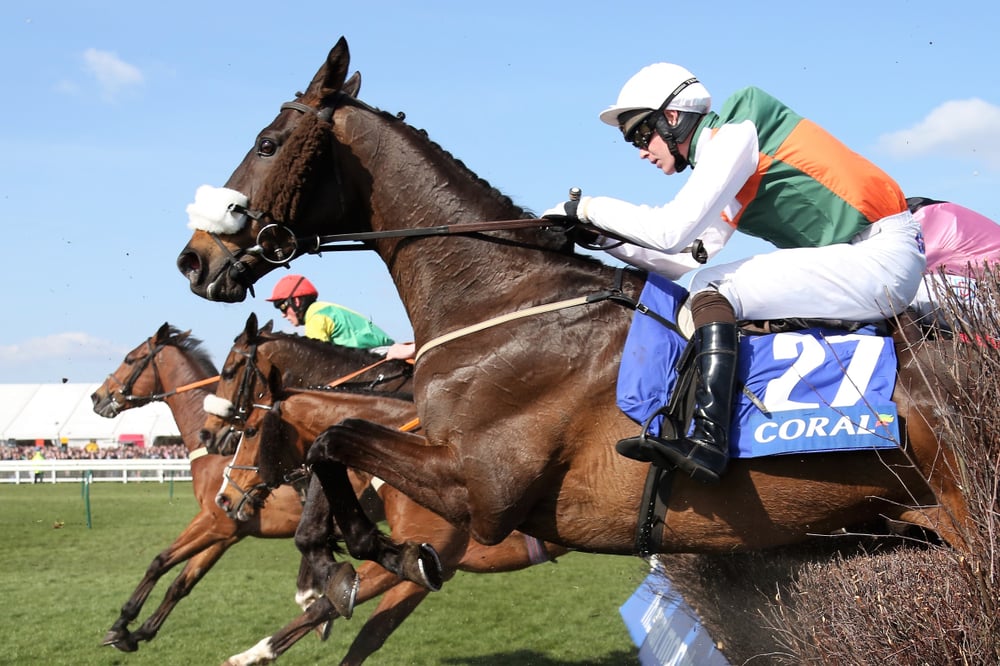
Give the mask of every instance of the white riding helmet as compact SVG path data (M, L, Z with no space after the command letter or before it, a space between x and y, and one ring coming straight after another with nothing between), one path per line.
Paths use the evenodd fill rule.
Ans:
M689 70L676 64L666 63L657 63L645 67L629 79L621 89L616 103L601 113L600 118L603 123L618 127L620 114L641 109L657 110L670 94L684 82L695 77ZM683 112L706 113L711 109L711 95L701 83L696 81L681 90L665 108Z

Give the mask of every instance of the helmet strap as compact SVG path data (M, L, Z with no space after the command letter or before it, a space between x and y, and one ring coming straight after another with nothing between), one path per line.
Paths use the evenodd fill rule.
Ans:
M704 114L700 114L692 112L678 112L679 115L677 125L672 125L668 122L664 111L659 111L654 124L654 129L667 145L668 149L675 161L675 169L678 173L686 169L692 163L680 153L679 144L687 140Z
M315 300L316 299L303 296L296 296L290 298L290 306L296 314L297 317L300 323L305 324L305 313Z
M691 77L678 85L664 100L660 106L655 112L655 121L654 128L667 145L669 150L675 161L675 169L678 173L684 170L690 164L689 160L680 153L678 144L684 142L693 130L702 114L679 111L679 119L676 126L670 125L667 121L665 115L668 106L682 90L698 81L697 77Z

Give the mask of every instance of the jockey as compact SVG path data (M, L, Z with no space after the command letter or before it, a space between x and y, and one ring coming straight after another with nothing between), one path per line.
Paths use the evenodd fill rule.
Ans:
M639 267L660 273L664 255L676 257L700 238L711 256L738 230L771 242L780 249L732 263L701 269L692 277L691 291L698 373L693 433L676 441L644 435L620 441L615 448L621 455L667 467L676 467L700 481L716 483L729 464L728 433L734 392L737 346L737 320L761 320L798 317L840 319L867 322L882 320L904 310L917 292L925 265L918 228L899 187L889 176L819 127L762 90L751 87L736 92L714 113L709 92L686 68L662 62L644 68L625 83L615 104L600 114L601 121L618 128L643 158L669 176L692 166L693 173L671 202L656 206L638 205L607 197L586 196L551 207L543 216L570 222L581 221L607 233L606 246L621 239L627 242L615 255Z
M390 359L411 359L415 351L413 343L396 343L385 332L364 316L340 305L318 300L318 291L311 281L300 275L286 275L277 282L268 301L273 303L292 326L305 326L305 336L343 346L356 348L369 349Z
M908 206L921 226L925 241L927 265L925 277L911 306L922 320L947 329L952 328L942 315L938 296L950 290L960 296L974 294L977 274L987 264L1000 264L1000 225L974 211L956 204L920 197L907 198Z

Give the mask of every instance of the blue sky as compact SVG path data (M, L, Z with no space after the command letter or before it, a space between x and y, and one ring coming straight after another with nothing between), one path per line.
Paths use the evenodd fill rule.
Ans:
M953 200L1000 221L1000 83L994 21L983 14L983 2L869 2L669 3L521 2L319 3L78 1L6 0L0 8L0 115L0 222L4 239L0 273L5 325L0 328L0 383L97 382L116 367L124 354L167 321L203 339L218 365L251 311L267 320L277 313L264 300L283 269L259 282L256 299L232 305L205 302L191 293L173 262L190 235L184 210L200 184L222 185L283 102L305 87L341 34L350 42L353 69L362 73L361 99L406 118L518 203L539 212L563 199L569 186L651 205L668 201L686 176L665 178L596 118L631 74L653 61L685 64L709 88L717 104L741 86L759 85L820 124L893 175L907 194ZM297 260L292 268L311 277L324 297L365 313L400 341L412 334L385 269L372 253L340 253ZM757 243L733 239L722 258L730 259L763 249Z

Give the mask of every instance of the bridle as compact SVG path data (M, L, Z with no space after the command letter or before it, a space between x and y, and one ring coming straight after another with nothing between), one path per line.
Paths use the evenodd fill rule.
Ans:
M233 409L227 417L220 417L241 433L232 460L225 466L223 474L225 483L239 493L239 499L229 513L238 514L248 503L255 508L261 508L273 488L268 484L262 481L249 488L244 488L232 479L231 474L232 470L243 470L259 475L259 465L233 465L239 454L246 436L255 436L259 431L255 428L247 426L247 420L254 409L273 411L280 415L280 401L274 401L270 404L255 402L253 398L256 384L258 380L267 385L266 377L256 362L258 343L252 343L244 350L238 352L245 360L245 366L236 394L231 402Z
M268 263L287 267L297 252L298 243L293 232L286 221L277 220L267 211L251 208L233 203L228 208L228 212L245 216L263 225L257 235L253 246L232 251L215 231L206 231L227 258L209 283L214 284L223 273L227 273L233 281L247 288L251 296L255 296L253 285L255 280L252 264L247 262L247 258L258 257ZM314 114L323 122L331 122L335 106L325 106L317 109L296 101L282 103L279 111L292 110L308 114ZM337 160L332 160L335 183L335 190L338 194L339 216L343 216L347 208L344 192L342 175ZM340 92L336 98L350 98Z
M159 343L154 345L151 338L145 342L148 353L139 359L130 359L126 357L124 364L134 366L124 383L113 374L108 374L108 380L119 385L119 388L111 393L110 401L116 413L128 405L138 407L164 400L177 394L214 383L220 379L218 375L181 386L169 391L164 388L157 363L157 355L170 344L166 343ZM153 393L148 395L134 395L133 390L136 383L150 366L153 370ZM118 402L116 395L121 395L123 402Z

